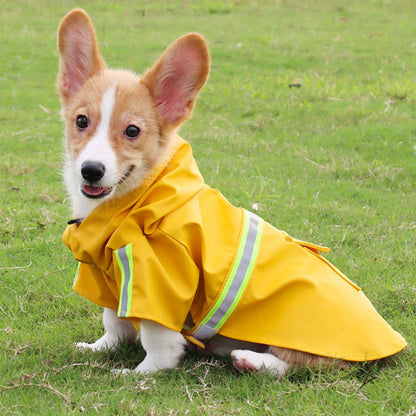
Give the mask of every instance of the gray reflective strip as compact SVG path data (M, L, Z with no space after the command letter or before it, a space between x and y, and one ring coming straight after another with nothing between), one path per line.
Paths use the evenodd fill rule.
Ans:
M132 276L131 274L129 257L126 248L130 246L126 246L116 251L116 256L117 260L120 270L122 279L121 280L121 294L119 304L118 317L128 317L130 309L131 301L131 288L130 290Z
M234 310L238 303L247 285L257 257L262 230L262 220L255 214L245 211L245 232L243 232L242 239L240 243L239 252L227 282L219 299L216 303L210 310L192 334L196 339L203 340L210 338L216 334L223 325Z

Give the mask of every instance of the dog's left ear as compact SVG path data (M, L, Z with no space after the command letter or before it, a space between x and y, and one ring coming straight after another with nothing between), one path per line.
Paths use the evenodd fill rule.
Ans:
M61 56L60 63L60 70L58 80L58 90L64 102L74 96L79 90L87 79L101 71L106 67L103 59L100 54L94 28L90 19L86 12L81 9L74 9L65 16L60 25L58 31L58 48Z
M205 83L208 77L209 69L209 53L207 45L203 37L195 33L191 33L181 37L169 47L149 71L145 73L141 80L149 89L153 98L154 102L160 113L164 122L171 128L177 127L190 117L199 91Z

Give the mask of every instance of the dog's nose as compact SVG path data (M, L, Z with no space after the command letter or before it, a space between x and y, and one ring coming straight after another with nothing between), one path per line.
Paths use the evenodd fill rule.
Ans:
M81 168L81 174L83 178L91 183L96 182L98 182L104 175L105 171L105 167L101 162L91 161L87 161L82 163Z

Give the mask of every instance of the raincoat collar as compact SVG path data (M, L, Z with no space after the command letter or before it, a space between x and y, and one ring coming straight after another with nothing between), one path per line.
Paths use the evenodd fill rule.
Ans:
M76 259L84 263L100 265L105 270L110 257L110 253L105 254L109 249L116 250L132 241L120 242L120 235L123 235L123 230L133 223L141 230L142 234L151 235L156 229L160 221L167 215L189 200L206 186L193 157L190 145L177 135L172 150L172 156L167 164L163 163L156 167L151 175L140 186L119 198L107 201L100 205L80 223L73 223L67 227L63 235L63 241L72 251Z

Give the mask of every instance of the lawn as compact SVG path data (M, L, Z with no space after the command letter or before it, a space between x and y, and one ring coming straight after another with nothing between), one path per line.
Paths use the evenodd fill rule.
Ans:
M110 67L124 67L143 72L176 37L193 30L207 37L212 57L212 70L193 117L180 132L191 144L207 183L221 190L233 203L252 210L295 237L332 247L327 258L358 284L389 323L411 344L404 352L375 365L355 366L343 372L298 371L281 380L265 375L242 375L234 371L229 361L190 355L180 368L148 376L113 377L110 368L135 365L145 355L139 346L122 345L116 352L95 354L77 352L72 345L78 341L93 341L102 334L101 310L71 291L76 264L60 238L71 212L61 178L63 129L55 86L57 69L56 30L62 15L80 4L73 1L1 1L0 7L0 357L0 414L59 415L70 414L137 415L416 415L416 355L415 351L416 277L416 4L411 0L359 0L203 1L86 1L82 3L95 23L103 55Z

